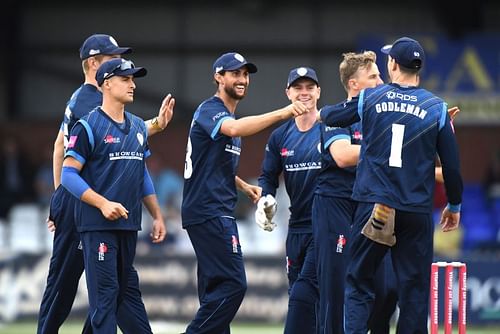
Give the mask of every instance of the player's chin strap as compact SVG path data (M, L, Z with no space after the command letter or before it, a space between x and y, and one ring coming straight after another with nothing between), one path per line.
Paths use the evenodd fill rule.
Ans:
M264 230L270 232L274 230L277 225L272 221L277 209L277 203L275 199L272 195L268 194L260 198L257 204L257 208L255 212L255 221L258 226Z

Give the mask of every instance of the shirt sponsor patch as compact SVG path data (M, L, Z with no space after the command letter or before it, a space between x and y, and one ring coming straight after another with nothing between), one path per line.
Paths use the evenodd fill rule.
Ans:
M112 135L108 134L104 139L104 143L108 144L115 143L120 143L121 141L119 137L113 137Z
M289 157L294 156L294 150L289 150L286 148L282 148L280 154L283 157Z
M73 148L75 146L78 136L70 136L69 140L68 145L67 147L69 148Z

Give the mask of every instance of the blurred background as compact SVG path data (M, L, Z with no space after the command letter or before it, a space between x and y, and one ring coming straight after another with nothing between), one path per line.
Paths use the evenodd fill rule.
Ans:
M449 1L422 1L406 4L389 0L347 2L311 0L307 1L255 0L231 1L127 1L115 2L7 1L0 12L0 196L0 322L35 321L44 287L51 253L52 235L44 226L52 190L52 149L69 96L84 81L78 49L87 37L95 33L111 34L121 46L131 46L134 52L125 56L149 71L146 77L137 80L136 100L127 110L147 119L155 116L164 96L171 92L176 98L175 116L165 132L150 139L153 155L148 163L168 225L169 239L161 246L150 244L147 237L149 222L145 214L138 250L137 263L146 305L152 319L188 321L197 309L196 265L190 242L180 224L180 208L185 149L192 114L200 102L213 94L212 63L223 52L236 51L258 66L259 72L252 76L248 95L237 107L237 117L270 111L289 103L284 93L289 70L302 65L316 68L322 89L320 105L338 102L346 97L340 82L338 68L343 52L370 50L378 51L378 65L386 81L385 59L378 50L403 35L418 39L425 49L427 60L421 78L422 85L462 109L454 125L461 152L461 165L465 185L461 229L446 235L435 231L436 260L462 261L468 264L469 322L477 325L500 324L500 2L478 0L460 7ZM273 233L262 232L253 222L254 206L242 195L237 210L241 239L246 260L249 290L237 317L240 321L281 323L287 310L287 286L284 253L288 208L287 196L280 187L278 227ZM254 182L259 175L266 142L272 128L256 136L244 138L239 173L244 179ZM77 322L86 314L86 284L82 279L71 317ZM446 201L443 186L437 184L435 198L436 223Z

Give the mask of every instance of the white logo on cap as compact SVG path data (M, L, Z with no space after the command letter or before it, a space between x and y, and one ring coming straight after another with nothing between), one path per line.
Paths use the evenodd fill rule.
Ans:
M392 45L390 44L386 44L386 45L382 47L382 49L385 53L386 52L392 48Z
M141 133L137 133L137 138L141 146L143 145L144 139L142 134Z
M420 57L420 53L416 51L413 52L415 53L413 53L415 57Z
M307 74L307 69L303 67L297 69L297 74L301 76L303 76Z
M239 62L243 62L245 61L244 57L240 54L239 53L235 53L234 58L238 60Z
M111 36L109 36L109 41L117 47L118 47L118 44L115 39Z
M217 73L223 70L223 66L218 66L220 67L216 67L216 71L215 72Z
M100 54L100 50L98 49L92 49L90 50L89 51L89 55L93 56L92 55Z

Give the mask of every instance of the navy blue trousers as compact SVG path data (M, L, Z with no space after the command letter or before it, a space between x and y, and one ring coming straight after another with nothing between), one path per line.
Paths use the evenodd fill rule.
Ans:
M76 226L74 220L74 204L75 198L60 185L52 196L49 216L56 223L56 230L54 234L53 247L46 287L42 299L39 312L38 321L37 334L51 334L58 333L59 329L69 314L73 304L78 288L78 284L84 269L84 265L83 256L80 243L80 235L76 230Z
M289 230L286 243L287 267L287 271L289 283L289 294L288 313L286 319L284 333L289 334L312 334L316 333L316 312L319 299L318 290L318 285L316 275L316 265L314 247L314 241L311 233L299 232L294 232L293 227L289 227Z
M247 288L246 277L236 221L232 218L226 217L219 217L186 227L197 258L198 293L200 306L194 318L185 330L187 334L201 333L220 334L230 334L230 324L237 312L243 300Z
M348 258L348 249L350 242L350 229L357 203L350 199L344 198L315 195L313 202L313 231L315 244L319 290L318 333L323 334L344 334L344 297L345 275Z
M94 231L81 233L84 254L86 277L89 300L89 315L93 334L112 334L117 333L117 324L121 330L125 334L147 334L152 333L139 288L139 282L137 273L133 265L137 240L137 231L122 231L116 230L114 231Z
M370 334L390 334L390 321L397 305L398 298L397 283L395 273L392 264L392 260L389 252L384 257L375 275L375 280L374 284L375 298L374 303L368 324Z
M373 208L373 203L359 203L354 222L351 246L351 258L347 269L346 290L345 294L346 302L346 334L366 334L370 315L374 304L375 292L375 278L376 272L389 248L398 284L398 293L400 312L397 330L398 334L427 333L428 306L429 300L430 269L433 253L433 225L431 213L415 213L396 210L395 225L396 244L390 247L374 242L361 234L361 230L369 218Z

